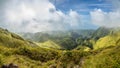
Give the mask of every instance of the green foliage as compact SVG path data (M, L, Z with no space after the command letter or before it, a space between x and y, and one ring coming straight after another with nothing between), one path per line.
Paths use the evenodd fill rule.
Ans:
M80 37L85 38L85 37L90 38L92 35L94 31L95 30L69 30L71 31L67 30L69 31L56 31L44 32L30 33L24 33L22 36L27 39L40 43L42 43L50 40L55 43L59 45L61 47L63 48L61 49L66 49L70 50L75 48L78 44L79 43L81 42L79 41L80 42L75 41Z
M93 39L87 38L79 38L75 40L77 41L76 42L78 46L74 49L78 49L80 47L90 47L88 48L93 49L93 44L94 46L95 42Z
M112 47L104 49L100 52L99 52L96 54L90 55L92 56L87 57L84 63L83 68L120 68L120 58L119 60L120 56L120 52L119 52L120 50L120 46L115 46L117 47Z
M91 49L90 48L86 46L81 46L81 45L77 47L73 50L75 50L86 51L90 51Z
M99 33L103 31L103 29L99 31L98 31L95 37L96 38L97 37L101 38L98 40L94 39L94 37L90 37L92 36L92 32L88 33L90 32L83 31L84 37L83 35L81 36L82 33L77 32L79 31L65 32L63 35L60 31L56 34L53 33L49 34L45 34L39 35L39 33L36 34L34 38L35 39L40 42L37 43L25 40L19 36L15 34L11 33L7 30L3 29L0 29L0 66L4 64L8 64L12 62L13 63L18 64L20 68L120 68L120 46L120 35L119 31L117 32L112 32L108 35L106 34L107 30L106 29L103 33L105 34L101 34ZM60 50L61 48L62 47L68 50ZM89 34L91 35L88 35ZM105 36L106 35L108 36ZM38 45L40 46L37 46Z
M0 36L0 44L5 46L15 48L16 47L28 45L26 44L28 43L19 36L15 34L9 32L3 29L0 29L0 33L1 31Z
M16 52L17 54L26 56L34 60L38 60L42 62L44 62L55 59L56 57L57 59L58 53L58 52L53 50L41 48L39 47L33 47L35 48L31 47L20 47Z
M3 63L3 55L0 54L0 65L4 64Z
M42 48L55 49L61 49L63 47L59 47L61 46L56 43L50 40L47 41L39 43L36 44Z
M119 39L120 41L120 32L116 32L118 33L111 34L102 38L99 39L94 46L94 49L105 48L103 47L113 46L120 45L119 41L120 43Z
M61 40L60 45L62 45L63 48L68 49L72 49L76 47L77 45L73 39L71 38L63 38L65 39Z
M69 67L67 68L73 68L77 65L81 65L81 64L83 61L84 57L90 54L89 52L80 51L74 50L72 51L64 51L61 56L58 60L58 61L57 65L58 63L57 67L59 68L60 67L65 68Z
M98 40L98 39L107 35L110 34L111 30L110 28L102 27L98 28L93 34L92 37L93 39Z
M19 67L20 68L41 68L42 64L41 62L33 60L25 56L17 55L13 55L9 56L6 56L3 61L5 62L2 64L8 64L13 63L18 65Z

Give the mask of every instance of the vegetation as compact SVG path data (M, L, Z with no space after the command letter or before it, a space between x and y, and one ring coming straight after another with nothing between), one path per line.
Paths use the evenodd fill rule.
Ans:
M119 53L120 49L120 46L115 46L117 47L110 47L102 49L99 53L99 50L94 52L94 53L97 52L96 54L91 54L90 56L86 57L85 62L84 60L83 68L120 68L120 51Z
M105 47L112 46L120 45L119 41L120 43L120 32L116 32L118 33L111 34L102 38L101 38L98 40L97 41L95 45L94 44L94 49L97 49Z
M89 39L92 35L94 31L95 30L72 30L70 31L57 31L45 32L31 33L23 33L23 35L22 36L28 40L34 41L38 43L42 43L44 43L42 44L46 46L46 41L49 41L49 43L53 43L57 44L57 48L58 46L62 49L65 49L70 50L75 48L79 45L85 44L86 46L90 46L92 49L92 46L90 45L88 45L89 41L86 45L86 42L84 41L88 40L89 40ZM48 44L50 46L48 43L47 45L48 48ZM43 45L41 44L39 44L41 45ZM84 42L81 42L82 41Z
M61 46L56 43L50 40L47 41L38 43L36 42L37 45L43 48L54 49L63 49L60 47Z
M12 33L5 29L1 29L0 27L0 66L7 64L13 63L18 65L19 67L20 68L120 68L120 31L115 29L113 29L107 33L106 32L108 29L104 31L104 30L105 28L98 29L105 32L105 34L100 34L98 33L102 33L97 30L95 31L92 30L87 32L87 30L83 31L79 31L82 32L84 33L79 33L78 30L74 31L63 32L59 32L55 34L53 33L43 33L40 35L39 35L40 33L34 34L36 35L29 33L31 34L28 34L29 37L33 37L35 38L30 40L30 38L26 40L16 34ZM32 36L33 35L35 36ZM100 38L97 38L98 37Z

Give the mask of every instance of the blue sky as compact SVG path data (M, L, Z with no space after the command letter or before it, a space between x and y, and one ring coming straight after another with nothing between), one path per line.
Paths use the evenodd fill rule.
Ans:
M0 0L0 23L0 27L2 27L14 32L38 32L43 31L60 30L78 29L97 29L97 28L102 26L110 28L116 27L120 27L120 0Z
M57 10L60 10L66 13L67 12L71 9L76 11L80 13L81 14L90 14L88 13L96 8L99 8L107 12L112 11L112 7L113 7L111 3L109 1L103 0L61 0L61 2L58 0L52 0L52 2L55 6Z
M55 5L56 9L56 10L60 10L65 13L69 12L69 10L73 10L80 14L81 15L85 16L82 18L82 22L86 24L82 26L79 28L86 29L95 29L99 27L100 26L95 26L95 25L91 23L90 11L92 11L96 9L101 9L102 11L109 12L113 11L113 6L111 2L106 0L60 0L62 1L58 0L49 0Z

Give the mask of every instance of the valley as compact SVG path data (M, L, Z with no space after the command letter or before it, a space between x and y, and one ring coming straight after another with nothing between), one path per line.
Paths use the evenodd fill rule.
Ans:
M11 32L6 29L0 28L0 66L7 64L13 63L18 65L19 68L120 68L120 52L119 54L120 48L120 30L118 29L101 27L96 30L80 30L62 31L54 31L48 32L28 33L16 34Z

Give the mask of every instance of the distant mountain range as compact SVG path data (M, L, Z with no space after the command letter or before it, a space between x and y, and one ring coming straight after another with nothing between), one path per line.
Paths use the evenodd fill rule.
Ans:
M30 33L22 33L21 36L28 40L30 40L36 42L42 43L43 41L43 43L49 40L53 41L54 43L58 44L64 49L73 49L80 45L87 46L91 48L93 48L93 44L94 45L92 41L92 43L90 42L91 40L96 42L96 41L102 37L106 36L107 35L108 35L114 31L116 30L112 28L99 27L101 28L99 28L96 30L91 30L89 29L85 30L87 29L83 30L75 30L61 31L52 31L44 32ZM86 44L91 44L89 45ZM88 42L85 42L86 41Z
M4 29L0 28L0 66L2 66L5 64L13 63L18 65L18 67L23 68L55 68L53 67L60 68L76 68L74 67L83 68L120 68L120 45L120 29L118 28L109 28L101 27L96 30L84 30L58 31L45 32L31 33L22 33L21 36L18 35L14 33L10 32L6 29Z

